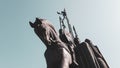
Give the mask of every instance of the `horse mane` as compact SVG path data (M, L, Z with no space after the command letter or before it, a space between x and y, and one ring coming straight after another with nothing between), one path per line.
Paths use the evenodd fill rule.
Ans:
M54 27L50 22L49 24L49 21L45 19L43 19L41 20L46 22L44 23L54 30L54 32L58 35Z

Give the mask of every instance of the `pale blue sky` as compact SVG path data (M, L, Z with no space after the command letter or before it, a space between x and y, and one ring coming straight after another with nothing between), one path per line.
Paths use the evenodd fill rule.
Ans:
M59 25L58 16L55 11L57 11L64 10L62 9L66 8L70 22L72 25L74 24L81 40L82 42L86 38L88 38L92 40L99 48L111 68L120 68L119 62L120 54L116 54L120 52L120 29L120 1L118 0L0 0L0 68L46 68L46 63L44 57L45 46L44 45L35 34L32 29L29 25L29 21L33 21L34 23L35 18L38 17L47 19L52 22L52 24L57 27L56 28L58 31Z

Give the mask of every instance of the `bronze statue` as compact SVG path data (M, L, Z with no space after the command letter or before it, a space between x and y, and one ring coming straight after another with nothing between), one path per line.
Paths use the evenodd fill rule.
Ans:
M30 22L29 21L30 26L34 29L34 31L36 34L41 40L45 45L47 49L46 49L45 53L44 53L47 65L47 68L109 68L109 67L102 54L99 50L97 46L92 43L89 39L87 39L83 42L81 42L76 31L74 25L73 27L73 31L74 29L75 37L72 30L71 25L69 22L69 20L66 13L65 8L64 11L58 12L56 12L60 15L63 15L61 16L63 17L59 16L60 24L59 34L58 36L57 32L52 24L45 19L41 19L37 18L36 19L34 23ZM69 31L66 30L65 22L64 20L68 21L67 22Z

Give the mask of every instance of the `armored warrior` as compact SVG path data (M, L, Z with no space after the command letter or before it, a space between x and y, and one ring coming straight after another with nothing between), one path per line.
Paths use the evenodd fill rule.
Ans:
M70 32L72 32L71 28L69 28L69 33L67 30L66 32L66 27L64 23L65 18L66 19L68 24L68 27L70 27L70 25L68 21L68 20L65 10L63 11L60 12L62 13L58 12L56 12L64 17L62 18L59 16L60 25L59 34L60 39L66 44L69 49L72 56L73 65L72 63L71 67L72 65L72 68L74 68L78 66L78 63L76 61L74 49L76 45L74 43L73 38L73 34Z

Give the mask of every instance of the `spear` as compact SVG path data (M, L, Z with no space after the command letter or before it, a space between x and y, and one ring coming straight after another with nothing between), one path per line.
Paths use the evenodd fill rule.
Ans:
M59 12L56 13L63 16L63 18L61 20L62 25L63 23L63 28L65 28L64 21L65 19L67 21L69 32L71 35L73 40L74 38L74 37L71 25L69 22L69 20L67 16L66 10L64 9L63 11Z
M74 26L73 25L74 34L75 32L75 37L78 38L78 35Z
M71 25L69 22L69 20L67 16L66 10L64 8L64 11L62 11L64 18L66 18L69 30L70 34L71 34L73 39L74 39L74 37Z
M61 17L59 16L60 25L60 29L63 29L61 28L65 29L66 27Z

